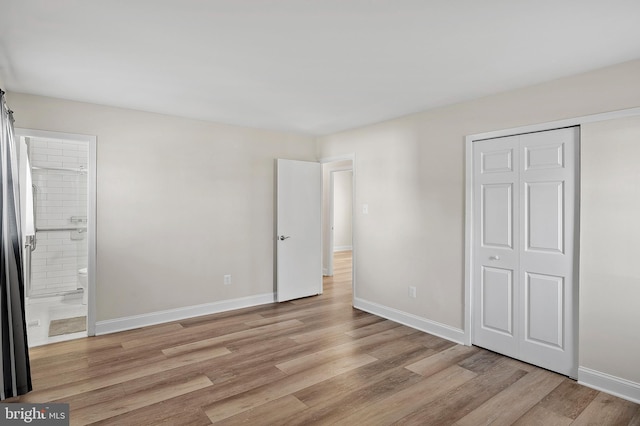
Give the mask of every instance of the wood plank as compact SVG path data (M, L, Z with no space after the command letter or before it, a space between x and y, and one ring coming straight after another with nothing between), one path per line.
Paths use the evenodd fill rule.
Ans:
M298 416L308 408L305 404L292 395L288 395L266 403L262 405L240 413L221 421L216 422L216 425L236 425L240 424L255 425L275 425L282 424L284 419L294 416Z
M485 350L482 350L459 362L458 361L458 365L464 368L474 372L477 374L482 374L493 368L497 363L505 359L501 356L493 352Z
M561 415L538 404L535 406L513 424L515 426L567 426L573 423L573 419Z
M453 390L441 398L421 406L402 419L401 423L408 425L441 424L452 424L474 410L499 393L511 386L528 373L513 367L501 359L483 373L478 375L461 386Z
M397 392L375 405L360 409L336 422L336 425L371 424L390 424L401 419L415 410L419 407L445 395L450 391L462 385L475 377L477 375L456 365L453 365L441 371L425 378L414 385Z
M425 347L439 351L452 347L456 345L456 343L436 336L425 333L415 333L410 336L410 338L417 343L423 344Z
M190 411L176 413L163 418L157 418L153 415L155 411L143 419L137 420L133 422L128 422L128 413L95 423L93 425L108 426L106 425L119 426L127 425L136 426L174 426L178 425L183 426L204 426L211 425L211 423L207 416L200 410L193 409ZM156 407L161 404L156 404L152 407ZM136 412L141 410L135 410Z
M310 407L333 407L341 404L346 395L352 396L359 392L372 393L365 388L379 388L382 381L391 382L402 381L403 377L421 380L420 376L404 368L407 365L423 357L423 350L410 349L404 352L400 352L396 356L375 362L335 377L295 393L298 398ZM398 391L404 385L398 385ZM368 402L374 404L375 399ZM353 398L351 403L353 407Z
M541 369L537 369L522 378L506 389L498 394L455 423L460 426L475 426L480 424L509 425L513 423L542 399L562 382L565 377Z
M63 355L71 357L75 357L81 354L85 355L111 347L119 347L120 343L116 341L93 337L85 338L36 347L29 350L30 360L36 364L43 358L57 357Z
M183 330L177 330L165 334L160 338L152 336L139 337L135 339L128 339L122 342L122 347L126 349L133 349L142 348L146 350L153 349L160 349L172 346L176 346L190 341L226 335L231 332L237 332L251 328L242 321L235 321L231 318L217 321L210 324L200 324L196 326L189 327L188 333Z
M374 348L368 350L367 353L372 356L380 360L390 359L407 352L412 351L420 352L422 357L429 357L437 352L432 349L425 349L423 346L409 340L400 339L402 340L395 339L391 341L381 343Z
M418 374L425 376L429 376L449 367L453 363L459 362L474 353L478 351L478 348L460 345L456 345L428 357L427 357L422 360L408 366L406 368Z
M271 324L275 322L280 322L288 320L295 319L308 323L310 319L311 321L321 319L327 320L327 315L338 315L349 316L354 315L350 312L352 309L350 303L345 301L344 303L333 303L327 306L320 313L317 306L302 307L277 316L265 316L260 319L248 322L246 324L251 327L256 327Z
M242 322L248 325L252 321L256 321L263 318L259 313L253 312L254 308L248 308L249 312L243 313L242 310L230 311L180 320L178 323L185 328L189 328L201 326L210 327L213 325L218 328L224 328L229 324Z
M89 367L89 362L87 357L80 357L72 358L58 357L59 362L46 365L31 366L32 381L35 387L41 388L44 387L49 387L54 385L58 385L62 382L60 378L72 375L76 375L80 372L86 371ZM55 372L55 376L57 379L52 380L52 372Z
M320 339L332 337L338 335L342 335L357 328L363 327L378 322L383 321L381 318L371 315L362 317L349 321L342 322L336 325L330 325L326 327L310 331L308 331L292 334L290 338L299 343L304 343Z
M162 353L158 352L151 353L145 352L137 354L140 355L135 359L130 359L124 362L113 361L96 366L89 363L89 367L68 372L58 374L58 372L52 373L47 377L47 380L38 380L37 384L34 384L34 389L39 391L49 388L58 387L64 384L69 384L83 380L89 380L98 377L117 373L122 371L144 366L165 360L166 358Z
M356 338L360 338L364 337L381 332L400 327L399 324L389 320L385 320L363 327L361 327L346 333L349 336Z
M292 418L283 419L282 424L335 424L343 418L360 409L373 406L403 389L411 387L424 378L403 368L397 368L390 370L385 370L376 375L367 377L363 374L343 374L332 379L309 387L295 394L302 401L309 405L308 409ZM368 366L358 369L358 373Z
M244 394L221 401L206 409L205 412L212 422L219 421L295 392L345 372L365 365L375 361L377 359L365 354L343 357L342 358L287 377L271 385L262 387Z
M179 383L172 381L160 386L130 395L126 395L125 403L121 400L112 400L96 406L91 406L79 409L74 411L71 420L71 424L87 424L95 422L124 413L178 396L211 386L212 383L207 376L202 375L195 378Z
M411 348L390 358L378 361L304 389L294 394L310 408L294 419L288 419L282 424L305 424L316 423L329 424L334 423L360 409L378 405L384 399L423 380L422 376L416 374L403 367L422 357L422 349L415 349Z
M574 419L595 399L599 392L593 389L581 385L570 379L565 379L562 383L541 401L539 405L559 415L567 418Z
M354 341L302 356L282 363L276 364L276 367L288 374L298 373L318 364L323 364L346 355L359 352L371 347L376 347L386 342L393 341L398 339L398 334L391 330L386 330Z
M603 393L599 393L596 397L576 419L572 424L577 426L596 425L627 425L636 417L639 409L637 404Z
M142 425L147 424L151 426L157 424L180 425L183 418L191 418L194 411L202 411L202 416L197 415L193 421L199 424L212 424L201 407L209 406L216 401L220 401L235 395L239 395L249 391L273 383L287 376L272 365L264 365L259 368L235 373L230 377L219 380L209 377L214 385L200 391L180 396L163 402L138 409L113 418L118 420L114 425ZM147 423L149 419L154 419L154 422ZM206 422L202 420L204 415Z
M226 348L214 348L214 349L192 352L140 367L127 369L119 372L93 378L72 383L71 385L65 385L43 390L35 390L31 393L24 396L23 402L47 402L62 399L73 395L98 389L155 374L159 374L169 370L191 364L210 360L224 355L230 353Z
M223 335L212 338L196 341L168 348L162 350L163 354L170 356L174 356L188 352L195 351L206 348L224 344L236 340L243 339L249 337L265 335L267 333L277 330L287 330L291 328L303 326L304 324L298 320L289 320L286 321L236 332Z

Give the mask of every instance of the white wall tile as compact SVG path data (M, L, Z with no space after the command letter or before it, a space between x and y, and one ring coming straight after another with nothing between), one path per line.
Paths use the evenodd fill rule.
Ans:
M77 238L78 234L67 231L37 232L37 248L32 255L32 294L45 294L73 290L77 288L77 270L87 265L87 246L86 235L82 235L80 240L72 240L70 236ZM80 174L67 171L35 169L33 175L34 184L38 187L37 194L37 216L36 221L38 227L67 227L77 225L71 221L71 216L86 216L87 202L87 173ZM30 141L30 158L33 166L40 167L86 168L88 153L86 144L68 141L61 142L35 138Z

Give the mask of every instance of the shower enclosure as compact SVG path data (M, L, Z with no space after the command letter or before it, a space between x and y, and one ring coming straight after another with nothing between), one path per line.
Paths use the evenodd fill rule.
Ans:
M89 144L81 141L29 136L21 136L20 141L20 161L24 172L21 176L21 194L23 205L32 204L23 213L23 227L25 238L25 276L26 310L29 345L33 346L80 337L87 336L89 243L88 233L89 215L88 167L89 163ZM34 224L33 229L28 226L29 222Z

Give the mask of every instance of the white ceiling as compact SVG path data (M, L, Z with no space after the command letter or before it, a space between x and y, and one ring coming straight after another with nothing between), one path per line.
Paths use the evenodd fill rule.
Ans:
M634 59L640 58L640 0L68 0L0 0L0 73L8 90L260 128L292 131L315 135L332 133L447 104L454 103Z

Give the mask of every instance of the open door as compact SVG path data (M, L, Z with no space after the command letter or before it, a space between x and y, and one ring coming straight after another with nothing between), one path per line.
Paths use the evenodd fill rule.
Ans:
M278 159L277 164L277 261L277 300L280 302L320 294L322 287L322 276L321 209L321 163Z

